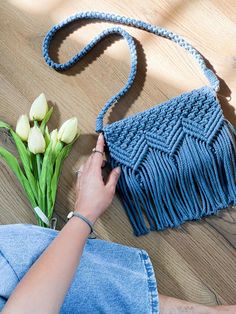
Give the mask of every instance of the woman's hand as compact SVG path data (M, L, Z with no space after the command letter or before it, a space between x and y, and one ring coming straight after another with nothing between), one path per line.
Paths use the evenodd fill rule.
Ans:
M107 208L111 203L115 193L116 185L118 181L120 173L120 167L115 168L111 171L105 184L102 175L102 167L104 162L102 154L97 152L93 152L85 163L79 169L76 187L76 195L75 210L89 219L90 219L94 224L99 217ZM104 151L104 138L101 132L97 140L96 149L97 150L103 153Z

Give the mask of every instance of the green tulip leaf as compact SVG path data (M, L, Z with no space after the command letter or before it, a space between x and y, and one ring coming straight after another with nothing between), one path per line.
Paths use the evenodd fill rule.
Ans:
M50 214L52 214L55 203L57 190L59 178L61 170L61 167L63 162L69 154L73 146L73 145L78 138L79 136L79 134L77 134L73 141L69 144L68 144L63 147L64 144L62 142L58 142L58 143L56 146L55 153L56 157L55 168L51 182L51 190L48 190L47 195L51 197L52 201L52 206L50 212Z
M37 187L36 180L33 174L33 168L30 156L30 152L27 149L25 145L19 136L12 130L10 130L10 132L14 140L20 157L26 176L28 179L35 197L37 200L38 195L37 191Z
M45 152L43 158L41 171L39 179L39 184L41 192L44 197L43 198L43 207L46 211L46 203L47 199L46 195L47 179L48 175L49 177L48 169L51 167L52 163L52 143L50 143Z
M54 150L55 154L54 154L56 159L56 157L57 157L64 146L63 142L58 141L58 143L56 145Z
M50 213L51 215L55 204L56 195L58 183L61 170L62 163L66 158L69 154L72 148L73 144L74 143L70 143L62 148L62 149L59 153L56 159L55 166L55 168L51 182L51 193L52 203L52 207L50 211ZM49 190L48 192L50 193Z
M41 131L44 136L44 134L46 125L49 120L51 116L53 111L53 107L52 106L45 116L41 123L40 128Z
M64 145L63 143L59 141L54 149L52 147L52 151L50 155L50 163L47 168L46 185L46 190L47 204L48 212L50 213L49 215L49 219L51 219L53 213L54 203L51 191L51 183L54 172L55 164L57 158ZM57 190L57 187L56 188Z
M38 186L38 191L37 189L38 195L38 205L42 211L43 211L46 216L47 216L45 205L45 196L42 192L39 182L38 180L37 188Z
M53 210L52 205L53 207L53 201L51 193L51 184L53 173L54 168L54 164L52 163L50 163L49 167L48 165L46 180L46 197L47 207L49 218L50 220Z
M0 120L0 128L5 128L10 130L11 128L12 127L8 124Z
M49 131L47 126L46 126L44 134L45 142L46 142L46 146L47 148L49 144L51 139L50 140L50 136Z
M34 175L36 182L38 179L38 173L37 166L36 155L31 152L30 153L30 158L32 167L32 171Z
M31 187L29 182L22 171L18 162L18 161L15 156L2 147L0 147L0 156L6 163L15 175L19 181L26 193L32 206L35 207L37 206L36 203L35 199L34 194L31 189Z

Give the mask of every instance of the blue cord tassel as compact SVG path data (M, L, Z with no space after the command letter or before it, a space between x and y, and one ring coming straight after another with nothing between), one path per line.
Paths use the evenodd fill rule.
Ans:
M211 144L210 144L186 134L177 153L171 156L158 150L151 148L139 168L135 170L126 165L121 164L111 157L110 161L113 167L120 165L122 169L120 178L118 182L117 189L136 236L144 235L153 230L160 230L177 227L188 220L198 220L205 216L216 214L219 210L236 203L236 173L235 169L236 161L236 150L235 143L228 124L225 120Z

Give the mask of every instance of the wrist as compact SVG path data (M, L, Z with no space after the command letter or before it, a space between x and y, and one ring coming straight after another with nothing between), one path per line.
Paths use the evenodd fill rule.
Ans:
M95 224L98 218L99 217L97 217L93 214L87 212L80 209L75 209L74 212L77 212L82 215L89 220L90 220L93 225Z
M71 211L67 216L68 219L70 219L74 217L74 216L80 219L89 226L90 230L90 233L93 233L94 222L95 221L91 219L82 214L78 211Z
M91 230L90 226L84 221L81 219L75 216L71 217L67 222L67 226L68 225L74 228L80 232L81 235L81 232L85 234L87 237L90 234Z

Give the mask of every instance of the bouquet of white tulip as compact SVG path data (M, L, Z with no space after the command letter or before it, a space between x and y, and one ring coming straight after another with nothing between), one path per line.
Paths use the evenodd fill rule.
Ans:
M4 128L8 130L9 134L13 139L17 149L21 163L18 160L14 155L4 148L0 146L0 155L16 176L25 191L34 210L38 225L45 227L51 227L57 189L62 163L71 150L73 144L79 136L78 122L76 117L70 119L63 123L58 132L56 128L50 134L47 125L53 111L53 107L49 108L44 93L36 98L31 107L29 114L30 120L27 115L20 116L17 122L15 132L11 126L0 120L0 128ZM31 120L33 127L29 126Z

